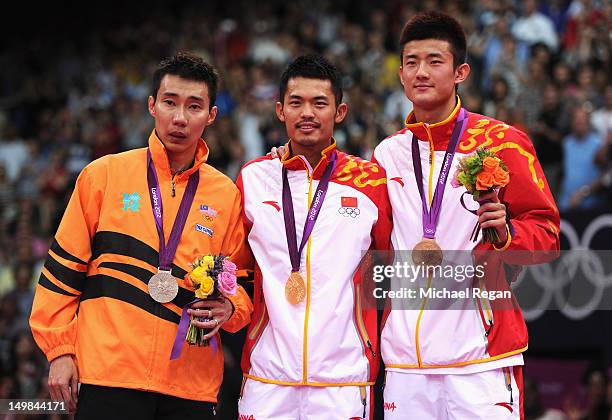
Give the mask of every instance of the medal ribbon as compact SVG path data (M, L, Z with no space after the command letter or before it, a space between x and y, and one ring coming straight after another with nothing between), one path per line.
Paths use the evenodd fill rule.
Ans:
M147 159L148 171L147 176L148 186L153 213L159 238L159 270L170 271L173 259L186 223L190 208L193 202L199 181L199 170L197 170L190 176L175 220L167 244L165 242L163 227L163 207L161 194L156 170L151 155L150 150L147 150Z
M288 171L284 166L282 171L283 181L282 202L285 227L288 246L292 268L292 272L298 272L300 267L301 254L308 239L311 234L320 211L327 191L332 174L336 166L336 153L334 152L318 184L314 197L308 211L300 245L298 250L295 222L295 216L294 212L291 192L288 180Z
M436 230L440 215L441 206L446 184L458 142L464 131L467 118L467 112L461 107L450 138L439 175L430 209L429 209L423 186L423 181L422 168L418 140L414 135L412 141L412 160L417 184L422 203L423 237L431 239L435 238ZM430 152L435 154L435 151Z
M177 358L181 355L186 336L190 323L190 316L187 311L188 309L192 308L193 304L205 300L198 298L188 303L183 309L175 338L171 352L170 360L173 360ZM210 345L214 353L216 353L218 347L216 341L216 336L210 337ZM204 319L204 321L209 321L212 319Z

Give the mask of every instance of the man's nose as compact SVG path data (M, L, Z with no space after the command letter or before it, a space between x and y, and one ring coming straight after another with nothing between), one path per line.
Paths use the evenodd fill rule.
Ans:
M185 113L185 111L183 107L179 106L180 107L177 107L175 112L173 116L173 123L177 125L184 126L187 124L187 119Z

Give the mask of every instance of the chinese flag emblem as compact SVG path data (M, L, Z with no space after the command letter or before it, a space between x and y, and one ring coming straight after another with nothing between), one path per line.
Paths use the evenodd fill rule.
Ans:
M344 207L348 207L357 208L358 206L358 204L357 197L341 197L341 206Z

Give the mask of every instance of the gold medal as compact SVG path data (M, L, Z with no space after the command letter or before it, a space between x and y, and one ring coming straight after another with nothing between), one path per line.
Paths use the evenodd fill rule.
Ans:
M148 290L150 295L156 302L163 303L167 303L173 300L178 294L178 284L174 276L169 271L159 270L159 272L152 276L148 283Z
M414 264L418 265L433 266L437 266L441 264L443 259L443 253L440 247L435 240L436 239L423 238L423 240L416 244L412 252L412 259Z
M303 278L299 272L292 272L289 277L286 283L285 288L285 294L286 298L291 304L295 305L299 303L304 299L306 294L306 290L305 283Z

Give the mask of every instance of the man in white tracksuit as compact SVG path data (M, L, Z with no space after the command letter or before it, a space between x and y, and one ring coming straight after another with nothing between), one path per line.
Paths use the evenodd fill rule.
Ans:
M364 307L361 290L364 286L359 268L363 252L370 249L388 250L390 246L391 212L387 193L385 172L377 165L338 151L332 135L334 124L342 122L347 112L347 105L343 103L339 73L321 56L301 56L291 63L281 78L277 116L285 124L290 141L281 160L265 157L246 163L237 182L243 198L243 218L248 234L248 241L256 261L254 277L254 312L244 349L242 364L244 379L239 408L240 419L333 419L372 418L371 389L376 379L380 361L378 348L376 307Z

